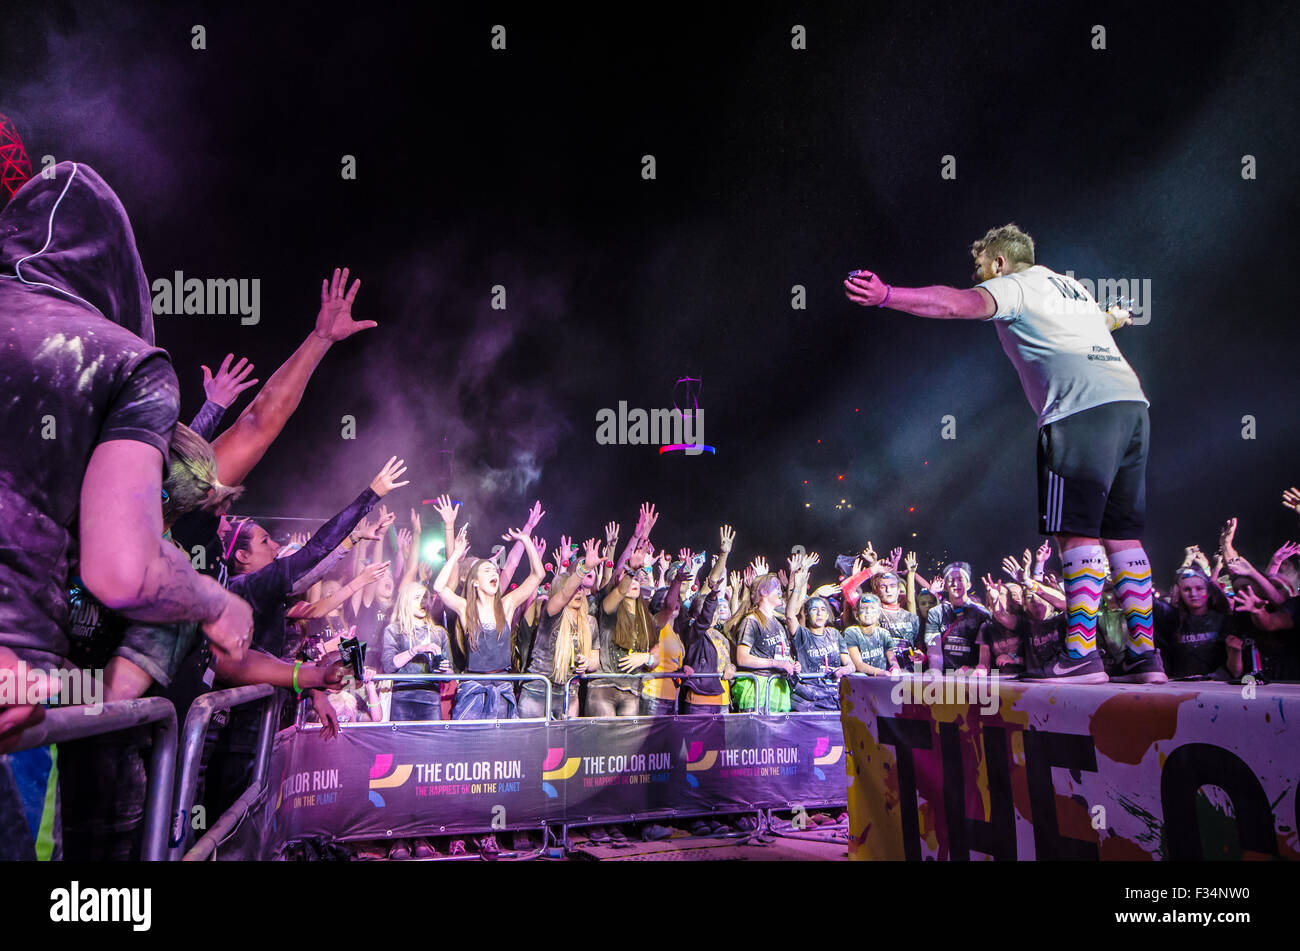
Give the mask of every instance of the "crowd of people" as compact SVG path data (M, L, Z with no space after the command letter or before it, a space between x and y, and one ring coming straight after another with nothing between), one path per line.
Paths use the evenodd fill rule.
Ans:
M240 684L273 684L303 700L326 741L346 722L695 715L836 710L840 677L926 670L1046 677L1073 621L1050 543L1006 558L995 576L954 561L933 579L919 575L917 554L865 548L824 565L815 551L733 564L734 530L703 525L717 549L672 551L652 538L659 513L646 502L626 539L615 521L594 537L560 535L553 549L539 533L545 514L539 502L500 537L506 543L495 556L481 557L497 538L471 538L459 504L444 494L433 507L442 524L442 557L424 559L424 519L416 509L400 530L385 498L409 483L404 460L392 456L337 514L309 534L278 534L233 513L246 480L292 416L314 371L332 346L376 324L351 316L360 285L344 268L323 281L315 325L228 429L220 421L242 392L258 384L247 361L227 356L215 373L203 367L206 402L188 426L179 422L178 384L168 354L154 345L149 293L126 214L108 186L87 166L66 162L20 189L0 215L0 310L12 326L0 355L10 421L0 439L0 673L37 686L61 669L102 670L105 702L160 695L175 702L179 719L204 691ZM0 857L128 858L139 853L147 727L59 745L57 770L49 747L15 753L18 735L44 715L43 697L0 695ZM1284 543L1260 572L1236 549L1235 520L1227 522L1213 561L1191 546L1149 622L1171 677L1300 680L1296 619L1300 545ZM202 798L209 817L221 815L247 787L255 754L258 712L245 706L211 729ZM1100 643L1120 653L1141 622L1122 610L1109 582L1096 620ZM61 797L61 842L43 835L45 811ZM353 640L364 647L360 678L349 660ZM1300 490L1289 489L1283 503L1300 512Z

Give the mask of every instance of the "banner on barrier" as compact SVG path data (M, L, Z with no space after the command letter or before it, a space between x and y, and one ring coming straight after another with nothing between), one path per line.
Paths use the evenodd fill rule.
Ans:
M1203 683L1092 686L1003 681L993 690L957 695L955 678L897 677L845 677L840 690L849 779L850 857L857 859L1099 859L1300 858L1297 841L1297 788L1300 784L1300 733L1289 722L1300 716L1300 686Z
M436 724L423 726L385 725L345 727L334 740L323 741L317 731L284 730L276 739L269 775L267 844L272 853L286 841L312 836L376 838L527 828L549 823L608 821L673 813L687 815L748 808L787 808L845 803L844 747L839 715L831 713L768 718L740 715Z

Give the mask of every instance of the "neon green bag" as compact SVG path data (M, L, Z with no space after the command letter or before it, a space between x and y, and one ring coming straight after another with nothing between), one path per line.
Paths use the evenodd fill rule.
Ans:
M753 678L738 675L732 686L731 695L737 712L751 712L757 708L758 712L764 712L764 701L771 695L765 712L782 714L791 710L791 686L785 678L779 676L758 674L754 675L758 683L757 689Z

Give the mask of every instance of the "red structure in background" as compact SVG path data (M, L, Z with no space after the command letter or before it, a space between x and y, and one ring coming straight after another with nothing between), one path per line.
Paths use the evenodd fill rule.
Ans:
M6 116L0 113L0 206L4 205L31 176L31 165L20 136L12 121Z

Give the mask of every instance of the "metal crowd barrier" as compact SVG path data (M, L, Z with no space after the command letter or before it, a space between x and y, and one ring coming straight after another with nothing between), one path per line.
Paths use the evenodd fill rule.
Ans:
M624 673L615 674L598 672L574 676L565 686L564 695L564 711L568 710L570 688L575 681L584 681L614 679L634 679L638 680L672 678L685 680L690 679L724 679L722 673L696 672L686 676L680 670L668 672ZM754 681L756 702L759 690L759 674L737 670L732 679L749 679ZM771 689L765 692L762 714L769 715ZM719 710L724 713L729 712L729 706L720 705ZM757 703L755 709L746 713L759 714Z
M169 855L171 860L202 860L210 856L220 841L264 792L279 704L275 701L276 688L267 683L209 692L196 699L187 714L175 799L175 808ZM198 778L208 725L213 713L263 699L267 700L260 722L253 777L248 789L206 832L188 852L183 852L187 823L196 798Z
M543 675L537 674L395 674L377 674L369 678L369 683L390 682L433 682L468 681L491 682L542 682L546 688L545 711L543 718L517 718L531 720L540 719L549 720L551 711L551 681ZM372 728L378 726L390 726L394 723L417 724L454 722L441 720L415 720L393 721L390 716L389 720L338 724L340 728ZM308 702L305 697L300 701L297 721L300 729L319 728L320 724L309 724L305 722L305 713ZM489 719L469 719L453 721L460 723L500 722L500 716Z
M97 716L87 715L85 706L59 707L48 709L43 720L19 734L18 751L56 743L64 743L133 728L149 723L153 724L153 742L147 782L141 859L148 861L158 861L167 858L167 818L171 809L173 779L176 767L177 733L175 711L171 702L162 697L106 702Z

